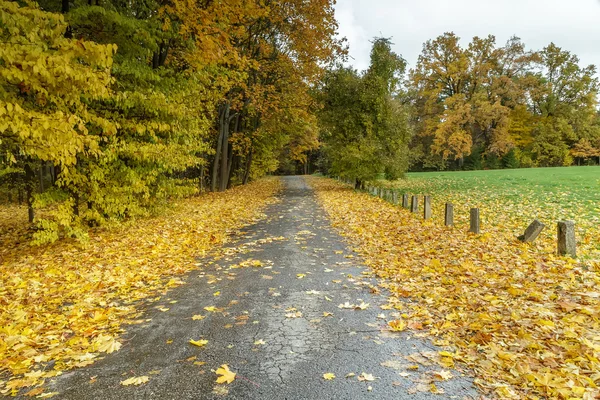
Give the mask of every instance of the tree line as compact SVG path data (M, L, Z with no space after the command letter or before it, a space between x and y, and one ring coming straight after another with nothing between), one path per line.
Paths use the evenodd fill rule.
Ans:
M374 39L370 67L362 73L341 65L327 74L320 91L324 107L320 112L323 145L318 163L332 174L356 180L358 187L363 181L382 176L393 179L405 170L485 169L600 164L600 115L598 111L598 79L595 66L581 66L577 56L551 43L539 51L530 51L518 37L512 37L504 46L498 46L494 36L475 37L465 46L461 45L459 37L452 33L446 33L425 43L414 68L406 72L406 62L392 51L389 39Z

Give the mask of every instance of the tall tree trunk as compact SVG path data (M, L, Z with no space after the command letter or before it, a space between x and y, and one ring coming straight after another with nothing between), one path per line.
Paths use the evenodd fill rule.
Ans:
M75 216L79 216L79 206L80 198L79 193L78 193L75 191L71 191L74 201L73 208L73 213Z
M229 154L230 154L227 166L227 183L228 181L227 188L231 187L230 186L229 183L231 179L232 175L232 172L234 161L236 157L237 156L233 155L233 150L231 144L229 147Z
M40 166L38 173L39 175L39 192L42 193L44 192L43 173L43 166Z
M220 171L220 184L219 191L225 191L227 187L228 181L228 155L229 145L228 141L229 137L230 115L230 106L229 101L225 107L223 122L222 148Z
M215 192L217 189L217 184L219 168L219 160L221 155L221 151L223 142L223 137L225 122L225 112L229 107L229 103L225 104L227 105L222 105L219 111L219 133L217 142L217 146L213 162L211 178L211 191Z
M205 167L203 163L200 168L200 173L199 182L200 192L202 193L204 190L204 171Z
M29 164L25 162L25 190L26 198L28 209L28 217L29 223L33 223L34 221L33 197L35 182L35 174L33 170Z
M253 149L251 146L246 162L245 169L244 173L243 184L247 184L249 179L251 164L252 166Z

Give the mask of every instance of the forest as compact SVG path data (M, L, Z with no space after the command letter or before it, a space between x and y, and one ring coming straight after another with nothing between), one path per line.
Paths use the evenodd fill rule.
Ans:
M483 169L596 164L600 162L600 123L598 108L596 67L581 65L576 55L551 43L542 49L530 49L516 36L501 46L493 36L473 38L466 44L453 33L445 33L424 43L422 52L413 68L393 49L393 38L373 38L370 68L360 72L348 65L346 39L338 37L333 0L167 0L163 1L77 0L0 1L0 202L26 204L34 243L48 243L67 236L85 242L89 228L160 213L172 200L209 191L223 191L270 173L321 173L355 180L358 186L383 174L389 179L400 177L405 171Z

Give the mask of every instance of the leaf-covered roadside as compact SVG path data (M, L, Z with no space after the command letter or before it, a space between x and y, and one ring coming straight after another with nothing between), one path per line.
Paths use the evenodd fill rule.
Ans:
M454 352L445 352L450 360L466 363L477 375L477 382L484 390L493 391L501 398L562 398L593 399L600 395L600 345L599 264L585 265L541 251L535 247L517 243L512 235L500 233L475 236L458 229L447 228L430 222L423 222L407 211L366 194L357 193L337 182L313 177L310 181L334 224L356 247L367 263L380 277L387 278L387 285L394 297L411 299L400 303L405 312L403 317L436 338L435 343L452 347Z
M21 389L35 386L67 369L88 365L103 353L110 353L122 347L117 337L123 330L123 324L136 323L135 301L151 296L155 296L183 283L177 276L198 266L194 257L202 256L208 250L225 242L229 233L258 217L266 204L275 200L274 194L281 188L278 179L264 179L223 193L211 193L179 202L172 212L158 218L137 221L126 228L98 231L91 235L89 246L83 249L72 243L62 242L43 247L31 247L16 236L12 242L2 240L6 245L0 252L0 307L0 391L15 394Z

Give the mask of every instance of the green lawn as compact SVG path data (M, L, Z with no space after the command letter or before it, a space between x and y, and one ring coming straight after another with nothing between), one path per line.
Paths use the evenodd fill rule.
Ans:
M520 234L534 218L538 218L547 225L543 238L547 246L552 246L556 222L565 219L575 220L581 256L600 259L600 166L587 167L542 168L528 169L446 172L408 173L405 179L392 182L378 181L383 186L391 186L403 193L432 195L435 222L443 219L443 203L452 202L455 206L455 217L458 226L467 225L469 207L477 207L481 209L483 227L487 226L510 231L516 235Z

